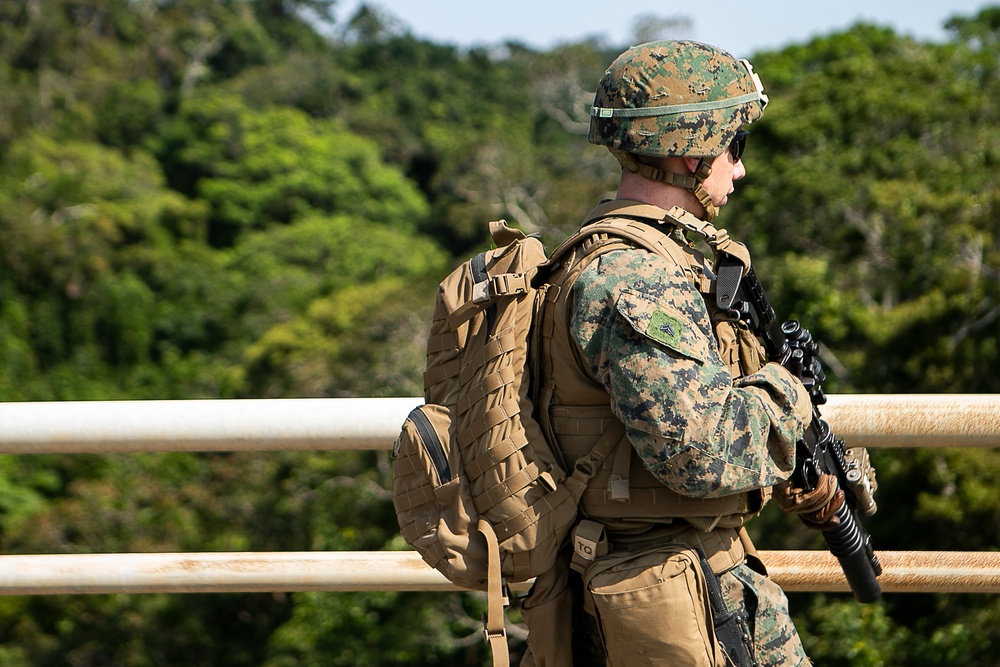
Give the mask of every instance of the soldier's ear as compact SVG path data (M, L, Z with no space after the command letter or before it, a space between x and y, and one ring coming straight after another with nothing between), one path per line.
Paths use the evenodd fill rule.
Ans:
M691 173L697 173L701 159L696 157L684 157L683 159L687 170Z

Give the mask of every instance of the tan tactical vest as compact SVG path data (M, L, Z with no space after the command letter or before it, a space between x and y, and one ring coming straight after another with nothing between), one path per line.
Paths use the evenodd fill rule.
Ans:
M582 229L593 233L564 256L559 248L553 255L564 257L559 268L551 276L535 349L539 351L536 376L542 379L537 400L546 434L562 453L565 462L572 462L591 451L600 439L614 438L620 442L592 479L581 501L582 514L620 532L630 532L682 518L706 531L715 526L739 527L747 516L759 511L767 497L765 490L709 499L686 498L667 488L647 470L626 437L624 425L610 411L608 393L590 373L568 333L570 288L590 262L609 251L642 247L679 266L703 296L713 320L721 358L729 367L734 379L757 371L766 361L760 342L741 324L734 322L715 306L713 277L706 271L705 256L686 239L686 232L706 242L714 251L723 250L739 257L749 266L749 257L745 247L732 241L725 232L678 208L668 211L632 200L615 200L601 204L589 214Z

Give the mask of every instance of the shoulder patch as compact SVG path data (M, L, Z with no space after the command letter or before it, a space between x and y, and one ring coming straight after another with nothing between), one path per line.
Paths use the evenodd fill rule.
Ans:
M704 362L710 358L710 344L707 338L687 316L667 301L653 297L631 289L623 289L619 296L616 309L638 334L695 361Z
M684 326L679 318L672 316L661 310L657 309L651 315L646 331L646 335L652 339L660 342L672 347L676 347L682 339L684 330Z

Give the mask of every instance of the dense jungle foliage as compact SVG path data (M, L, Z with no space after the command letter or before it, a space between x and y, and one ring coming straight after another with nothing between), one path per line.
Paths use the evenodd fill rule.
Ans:
M296 397L415 396L420 393L424 333L436 283L455 262L486 243L486 220L504 216L553 243L615 186L615 160L586 141L587 112L595 82L622 46L587 41L540 51L517 44L467 50L415 38L393 18L364 7L344 25L333 22L334 0L0 0L0 401ZM752 127L745 178L719 221L748 244L779 313L800 318L825 345L829 393L992 393L1000 390L1000 7L951 20L946 43L922 43L867 24L752 58L772 98L764 120ZM50 553L237 550L374 550L402 548L390 500L388 453L287 453L0 457L0 552ZM477 630L482 600L474 594L293 594L0 597L0 663L8 667L480 665L487 655ZM878 605L858 606L846 595L791 595L791 602L808 650L818 665L888 666L993 665L1000 640L1000 598L984 595L886 595ZM886 550L990 550L1000 545L1000 454L993 450L876 450L881 513L868 525ZM760 548L820 548L813 536L769 506L754 528Z

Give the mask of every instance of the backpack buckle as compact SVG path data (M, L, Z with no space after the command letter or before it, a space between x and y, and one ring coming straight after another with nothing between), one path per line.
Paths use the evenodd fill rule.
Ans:
M525 273L508 273L504 274L500 274L491 277L491 292L493 295L514 296L527 293L531 286L530 278Z
M484 611L482 615L483 629L483 638L485 643L490 644L493 640L500 639L506 640L507 635L506 628L502 626L498 629L494 630L490 630L489 623L488 614Z

